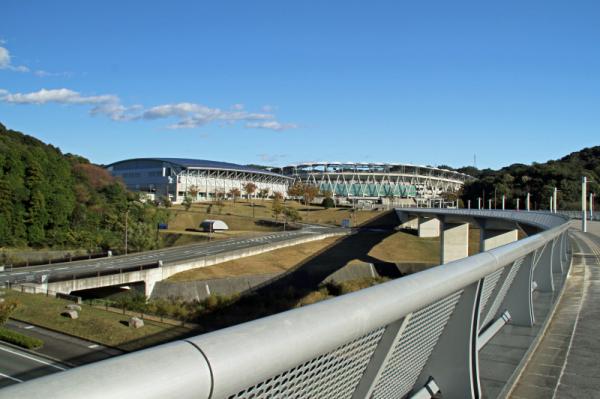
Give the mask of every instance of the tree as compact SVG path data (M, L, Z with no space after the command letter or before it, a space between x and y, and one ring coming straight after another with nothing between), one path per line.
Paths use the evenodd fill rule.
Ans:
M192 202L196 200L199 192L200 191L198 187L196 185L192 185L188 187L188 192L191 197Z
M277 221L279 216L283 213L284 209L284 207L280 199L276 198L275 198L272 203L272 212L274 216L276 221Z
M192 199L189 195L185 195L183 200L182 203L182 204L186 210L189 210L191 208L192 204Z
M288 195L294 198L298 198L302 196L305 190L305 185L301 182L295 182L292 186L288 188Z
M273 192L273 199L276 200L282 201L284 198L283 194L280 192L277 191Z
M260 189L259 194L259 195L263 200L268 197L269 191L269 189L268 188L267 188Z
M328 197L324 198L321 205L325 208L328 209L334 207L335 207L335 203L333 199L331 197Z
M236 202L236 200L241 194L240 190L237 188L233 188L229 190L229 195L232 197L234 205Z
M248 195L248 199L250 199L250 198L255 191L257 190L257 186L253 183L251 182L249 182L244 185L244 190L247 194Z
M305 205L309 205L319 193L319 191L318 187L310 185L305 185L304 188L302 195L304 200Z
M161 201L164 207L169 208L172 206L172 202L168 195L166 195L161 197Z
M286 220L293 222L298 221L302 219L297 209L289 207L285 207L283 211L284 217L285 215Z
M4 325L8 320L10 316L18 306L17 302L13 300L7 300L5 301L0 303L0 327Z

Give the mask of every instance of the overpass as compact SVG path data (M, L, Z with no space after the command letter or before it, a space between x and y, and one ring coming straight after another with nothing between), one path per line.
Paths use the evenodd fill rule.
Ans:
M564 282L571 264L568 220L558 214L504 211L398 209L399 224L421 219L422 224L437 220L444 264L428 270L336 298L221 330L114 358L0 390L0 398L27 398L42 397L79 398L84 388L87 398L117 397L242 398L290 397L295 398L430 398L442 394L443 398L502 398L510 391L545 331L564 290ZM470 222L482 228L483 253L464 258L465 235ZM524 227L540 231L516 242L514 230ZM500 358L519 357L509 370L498 369Z
M33 292L51 292L67 294L74 291L143 282L146 296L150 296L155 284L177 273L195 268L208 266L289 246L320 239L335 235L347 234L347 229L327 228L315 225L304 225L301 229L292 231L271 233L255 237L237 238L144 252L135 254L98 259L38 266L20 267L13 270L0 272L0 285L19 285L22 289Z

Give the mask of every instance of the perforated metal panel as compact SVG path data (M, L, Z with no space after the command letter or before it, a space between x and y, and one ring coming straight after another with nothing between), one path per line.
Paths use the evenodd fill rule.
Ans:
M400 398L410 392L426 363L457 303L462 293L462 290L447 297L412 314L410 321L396 344L373 392L373 398Z
M480 309L480 326L483 325L483 315L485 314L486 306L490 297L494 291L499 280L503 273L504 269L499 269L484 278L479 309Z
M323 355L283 373L231 396L230 399L237 398L317 398L321 399L332 398L350 398L356 387L385 329L380 328L333 351Z
M486 325L493 320L508 291L511 286L516 275L524 260L524 257L516 261L512 264L511 268L496 295L492 304L486 314L481 326L485 326Z

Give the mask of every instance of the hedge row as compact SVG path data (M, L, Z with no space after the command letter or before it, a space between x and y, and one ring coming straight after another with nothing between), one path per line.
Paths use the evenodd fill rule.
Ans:
M32 337L27 336L4 328L0 328L0 341L4 341L15 345L29 349L35 349L39 348L43 345L43 341L39 339Z

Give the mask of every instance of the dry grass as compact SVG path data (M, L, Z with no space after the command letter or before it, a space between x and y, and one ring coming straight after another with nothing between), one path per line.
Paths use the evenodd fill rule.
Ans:
M291 268L307 259L314 254L322 250L340 239L339 237L331 237L326 239L300 244L295 246L278 249L273 251L227 262L208 267L194 269L171 276L168 280L174 282L203 280L248 275L253 275L279 273L283 272Z
M252 230L257 231L274 230L270 227L254 225L255 219L274 219L271 209L272 201L258 199L253 201L239 200L233 205L233 201L225 201L220 214L218 206L202 202L193 204L189 211L185 211L181 205L172 206L171 213L175 216L169 224L172 229L183 230L189 228L197 228L201 221L208 218L224 220L232 230ZM326 209L319 206L306 206L295 201L287 200L284 205L298 209L303 222L322 224L341 225L342 220L355 218L356 224L361 224L381 214L381 212L357 210L353 216L348 208L332 208ZM252 204L254 202L254 218ZM209 208L211 213L207 213Z

